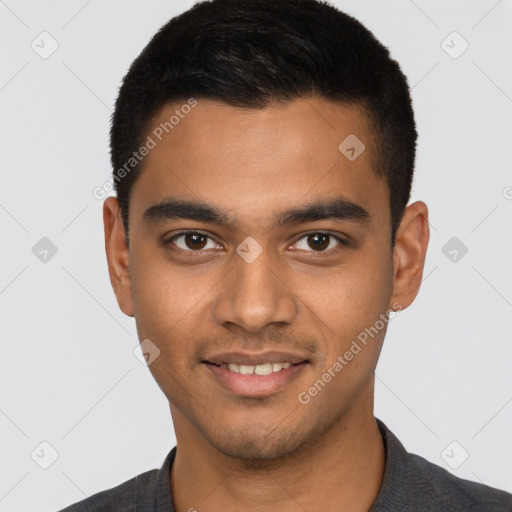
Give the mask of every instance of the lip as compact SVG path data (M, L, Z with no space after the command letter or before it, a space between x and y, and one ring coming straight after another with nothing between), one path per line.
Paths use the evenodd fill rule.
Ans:
M284 363L289 362L295 365L305 362L310 362L307 358L300 354L296 353L276 351L267 351L265 352L256 353L240 352L226 352L213 355L201 362L206 363L211 363L218 366L222 364L256 365L263 364L268 362L273 363Z
M296 379L305 369L309 362L307 361L301 361L289 367L273 373L269 375L255 375L257 374L246 375L234 372L210 362L203 362L202 364L217 382L228 391L236 395L248 397L262 397L274 394ZM268 358L266 362L270 362Z

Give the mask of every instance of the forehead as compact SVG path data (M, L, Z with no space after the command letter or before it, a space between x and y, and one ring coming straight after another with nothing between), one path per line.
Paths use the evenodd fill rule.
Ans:
M147 134L154 142L154 146L145 157L140 175L132 188L130 215L140 219L145 209L170 197L180 197L203 201L231 212L235 217L243 215L250 221L265 224L265 218L274 219L277 211L324 197L343 196L369 210L389 209L387 184L373 172L376 152L374 140L364 111L354 105L346 105L317 98L303 98L280 104L272 104L262 109L243 109L212 101L199 99L194 107L181 109L186 102L169 104L154 118Z

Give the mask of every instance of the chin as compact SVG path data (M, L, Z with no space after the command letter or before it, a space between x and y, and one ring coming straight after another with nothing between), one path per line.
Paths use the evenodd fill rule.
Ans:
M220 452L229 457L241 460L257 462L274 461L286 458L292 455L297 450L293 447L282 445L269 444L267 438L254 440L248 439L238 442L230 441L226 443L219 443L215 444L215 448Z
M263 429L255 429L253 425L251 429L226 432L226 436L210 438L210 442L216 450L228 457L255 463L276 462L290 457L296 454L315 434L311 432L298 431L298 429L280 429L278 425L269 430L268 426Z

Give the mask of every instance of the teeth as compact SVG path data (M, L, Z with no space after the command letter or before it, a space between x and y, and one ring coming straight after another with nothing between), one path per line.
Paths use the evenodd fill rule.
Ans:
M255 366L247 365L240 365L239 373L248 375L254 373Z
M269 375L274 372L273 371L273 365L270 363L264 363L266 364L257 365L254 370L254 373L258 375Z
M264 376L273 373L278 372L284 369L291 367L292 363L288 362L282 363L269 363L271 362L257 365L250 365L226 364L222 364L221 366L228 369L233 372L242 374L247 375L255 374Z

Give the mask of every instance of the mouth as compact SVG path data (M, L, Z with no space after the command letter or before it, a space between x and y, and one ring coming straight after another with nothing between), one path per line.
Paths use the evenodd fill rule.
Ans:
M237 364L233 363L220 365L221 368L227 369L233 372L245 375L258 375L263 376L278 372L284 369L290 368L293 364L291 362L279 363L274 363L266 362L266 363L255 365L249 365Z
M264 397L275 393L281 390L299 377L310 361L298 355L275 352L269 352L261 354L232 353L220 354L201 362L215 382L231 393L239 396L254 397Z

